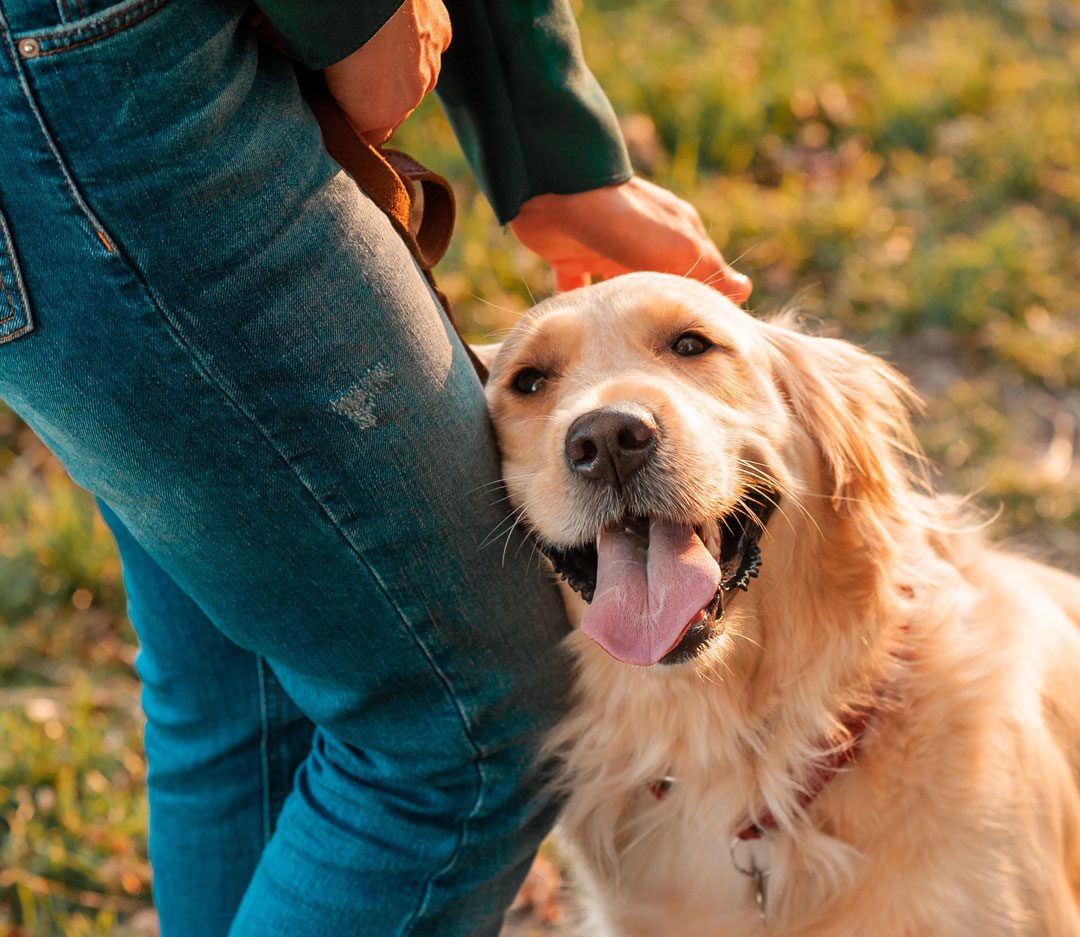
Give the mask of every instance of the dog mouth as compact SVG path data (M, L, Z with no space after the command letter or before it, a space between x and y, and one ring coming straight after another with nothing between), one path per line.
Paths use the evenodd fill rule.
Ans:
M733 510L719 519L696 525L676 522L660 517L629 517L601 529L595 543L571 548L541 545L558 574L590 604L580 628L617 660L640 666L681 663L696 657L723 629L724 612L736 590L746 590L762 565L759 541L779 498L776 491L758 488L750 490Z

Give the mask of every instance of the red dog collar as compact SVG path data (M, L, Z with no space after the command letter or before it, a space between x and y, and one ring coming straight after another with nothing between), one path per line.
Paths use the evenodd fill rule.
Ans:
M844 731L842 740L828 749L828 753L819 764L803 786L798 797L799 808L808 808L842 769L855 760L871 720L878 711L878 706L868 708L855 711L845 716L841 721ZM779 823L771 812L766 812L759 820L747 824L736 833L736 840L747 841L760 839L766 832L777 827ZM658 800L663 800L675 782L675 778L667 776L647 783L647 790Z

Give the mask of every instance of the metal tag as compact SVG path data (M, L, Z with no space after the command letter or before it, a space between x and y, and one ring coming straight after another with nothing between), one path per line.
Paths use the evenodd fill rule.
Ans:
M730 846L731 861L737 871L751 880L753 888L753 893L759 916L763 926L767 926L767 901L766 880L770 873L766 859L768 845L763 839L743 840L736 836L732 840Z

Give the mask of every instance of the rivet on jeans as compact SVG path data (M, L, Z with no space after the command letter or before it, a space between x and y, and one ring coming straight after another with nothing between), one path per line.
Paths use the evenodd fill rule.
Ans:
M38 40L31 38L26 38L18 41L17 47L19 53L22 58L32 58L38 56L41 51Z

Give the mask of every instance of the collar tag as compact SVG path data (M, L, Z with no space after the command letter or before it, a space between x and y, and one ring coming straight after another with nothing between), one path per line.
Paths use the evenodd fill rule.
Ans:
M771 872L768 861L768 854L771 847L767 840L760 836L753 839L747 839L737 835L732 840L729 847L732 864L737 871L751 880L754 898L762 925L767 925L767 879Z

